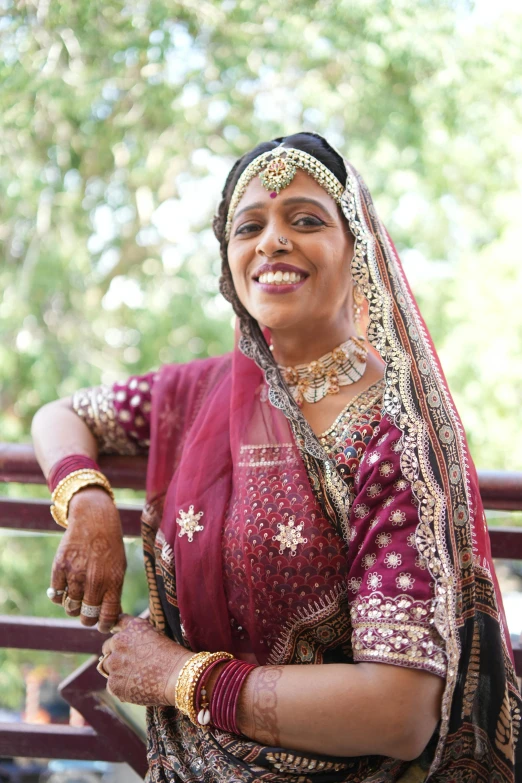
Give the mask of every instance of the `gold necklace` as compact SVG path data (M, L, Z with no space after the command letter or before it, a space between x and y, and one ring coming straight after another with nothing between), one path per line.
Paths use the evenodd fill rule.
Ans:
M301 406L303 402L314 403L319 401L329 394L336 394L340 392L340 387L352 384L362 377L366 368L368 350L363 339L358 337L350 337L347 341L312 363L286 367L278 365L295 401Z

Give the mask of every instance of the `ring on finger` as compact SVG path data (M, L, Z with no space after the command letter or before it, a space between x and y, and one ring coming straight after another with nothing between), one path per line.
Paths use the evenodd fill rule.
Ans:
M81 615L91 618L98 618L100 614L101 610L101 605L93 605L87 604L84 600L81 604Z
M52 600L56 597L62 596L63 595L65 591L63 590L58 590L52 587L49 587L46 591L47 597L51 600Z
M98 660L99 660L97 667L96 667L98 672L104 677L108 679L109 675L107 671L105 669L103 665L104 663L110 655L111 654L110 652L100 656Z
M75 611L79 609L82 605L82 601L80 600L73 599L68 596L64 594L64 597L62 603L66 613Z

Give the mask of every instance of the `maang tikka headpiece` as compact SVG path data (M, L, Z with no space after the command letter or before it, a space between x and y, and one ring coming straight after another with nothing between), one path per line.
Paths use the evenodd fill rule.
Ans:
M311 155L298 149L280 146L275 149L261 154L250 163L240 177L236 185L230 202L225 230L225 236L228 242L230 237L231 227L236 209L251 180L258 174L264 188L270 192L270 196L274 198L293 181L297 169L301 169L314 178L332 197L339 205L345 187L329 169L320 161Z

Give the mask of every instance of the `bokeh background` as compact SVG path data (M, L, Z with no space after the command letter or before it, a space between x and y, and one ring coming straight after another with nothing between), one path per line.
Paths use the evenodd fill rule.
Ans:
M32 414L44 403L84 386L105 383L167 363L221 353L232 345L232 312L218 293L219 253L210 225L224 179L234 159L260 141L304 129L322 133L362 172L398 249L439 352L479 468L522 470L521 406L522 398L522 9L516 0L233 0L111 0L24 0L0 0L0 440L28 441ZM0 603L4 612L61 616L44 596L56 536L1 536L0 541ZM36 654L0 651L0 706L21 711L26 676ZM137 613L145 603L139 548L130 544L125 609ZM2 494L46 496L46 489L0 485ZM515 571L509 571L510 587L517 587ZM52 659L41 653L42 667Z

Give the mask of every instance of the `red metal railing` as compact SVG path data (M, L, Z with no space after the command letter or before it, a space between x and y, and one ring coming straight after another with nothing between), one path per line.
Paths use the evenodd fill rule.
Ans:
M46 726L0 723L0 755L53 758L85 759L128 763L142 777L146 770L144 738L114 707L106 697L105 682L94 669L105 637L73 620L57 620L29 617L0 616L1 646L22 649L33 649L63 652L93 653L93 657L66 679L60 686L60 691L65 700L83 715L90 727ZM0 498L0 527L28 531L59 532L49 513L49 500L38 500ZM479 476L481 494L486 510L522 511L522 473L481 472ZM45 482L30 445L0 444L0 483L45 484ZM146 458L138 457L111 457L99 459L101 467L115 488L145 489ZM522 527L495 527L490 530L493 557L522 561ZM125 536L139 536L140 504L119 506ZM515 661L518 675L522 677L522 649L515 649Z

